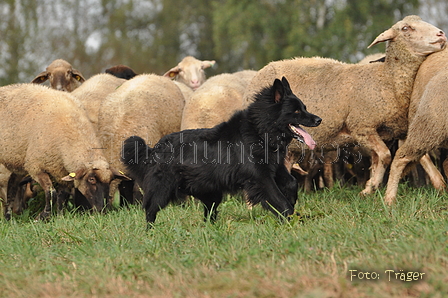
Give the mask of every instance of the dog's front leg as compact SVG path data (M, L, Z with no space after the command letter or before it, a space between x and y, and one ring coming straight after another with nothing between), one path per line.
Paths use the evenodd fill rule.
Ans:
M292 215L294 211L294 207L290 201L282 192L279 188L274 178L275 177L264 177L256 180L257 182L253 184L248 182L245 186L245 189L248 195L248 199L252 204L261 203L264 208L271 211L276 215L286 216Z
M214 223L216 221L218 212L217 209L222 200L222 193L212 193L214 194L209 194L198 196L197 197L204 205L204 221L206 221L210 220L211 223Z
M292 205L293 205L294 207L298 197L298 184L296 179L289 173L284 165L280 165L278 169L276 174L275 179L277 185L280 190Z

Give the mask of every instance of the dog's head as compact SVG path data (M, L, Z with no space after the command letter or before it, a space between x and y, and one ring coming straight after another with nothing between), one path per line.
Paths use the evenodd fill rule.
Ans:
M281 80L277 79L275 80L271 90L274 102L278 106L280 114L277 119L279 125L279 129L284 133L291 136L301 142L306 144L310 149L314 149L316 145L312 137L300 126L315 127L321 124L322 118L308 112L305 105L291 90L289 83L284 76Z

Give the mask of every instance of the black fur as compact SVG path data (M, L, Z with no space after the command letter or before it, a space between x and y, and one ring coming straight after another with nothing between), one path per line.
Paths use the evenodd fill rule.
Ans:
M146 211L147 223L153 223L159 210L163 208L171 201L191 195L204 203L204 217L214 221L217 214L216 210L221 202L224 193L234 193L244 189L251 204L261 203L263 207L278 215L288 216L292 214L297 197L297 184L284 165L284 160L287 148L294 136L288 125L318 126L322 119L308 112L304 104L292 93L288 82L284 77L281 81L276 79L272 87L266 88L257 95L254 102L245 110L235 113L230 120L209 129L186 130L165 136L152 148L148 147L142 138L134 136L125 140L122 160L126 165L130 175L142 188L144 193L143 206Z

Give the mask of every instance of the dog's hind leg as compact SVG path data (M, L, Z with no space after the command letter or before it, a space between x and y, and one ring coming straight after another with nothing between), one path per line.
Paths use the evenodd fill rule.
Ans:
M198 196L197 199L199 199L204 205L204 221L210 220L211 223L214 223L216 221L218 212L217 209L222 200L222 193L211 193L213 194L209 194Z

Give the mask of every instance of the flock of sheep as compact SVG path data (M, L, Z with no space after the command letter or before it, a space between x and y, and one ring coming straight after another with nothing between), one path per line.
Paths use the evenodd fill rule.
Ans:
M141 136L149 145L154 144L164 135L181 130L210 127L227 120L235 111L245 108L252 101L254 94L284 75L290 83L292 91L307 105L308 110L324 119L319 127L308 129L318 146L314 156L337 157L341 146L358 143L371 159L370 177L361 194L370 194L380 186L387 168L391 163L391 168L385 198L387 205L395 201L398 183L405 168L409 163L420 161L435 188L445 189L444 178L432 162L427 153L444 145L448 138L448 114L443 101L447 96L445 90L448 73L448 52L444 50L447 39L443 31L423 21L417 16L408 16L378 36L370 46L387 41L385 55L373 63L349 64L326 58L298 58L271 62L259 71L247 70L205 78L204 69L214 66L215 61L201 61L189 55L162 76L151 74L136 74L131 68L121 65L115 66L86 80L82 74L62 59L55 60L30 83L16 84L0 87L0 192L6 220L13 214L21 212L27 197L35 195L34 180L45 193L46 205L37 218L46 220L50 215L53 202L61 210L69 195L86 200L90 209L102 210L117 190L129 201L139 197L139 190L126 175L126 169L120 161L122 142L131 135ZM313 163L303 157L310 157L310 152L299 144L292 144L285 165L290 171L311 172ZM385 142L396 139L403 140L392 163L391 153ZM324 168L324 175L331 186L332 164L328 162ZM38 85L48 80L51 87ZM444 172L448 172L448 162L444 162Z

